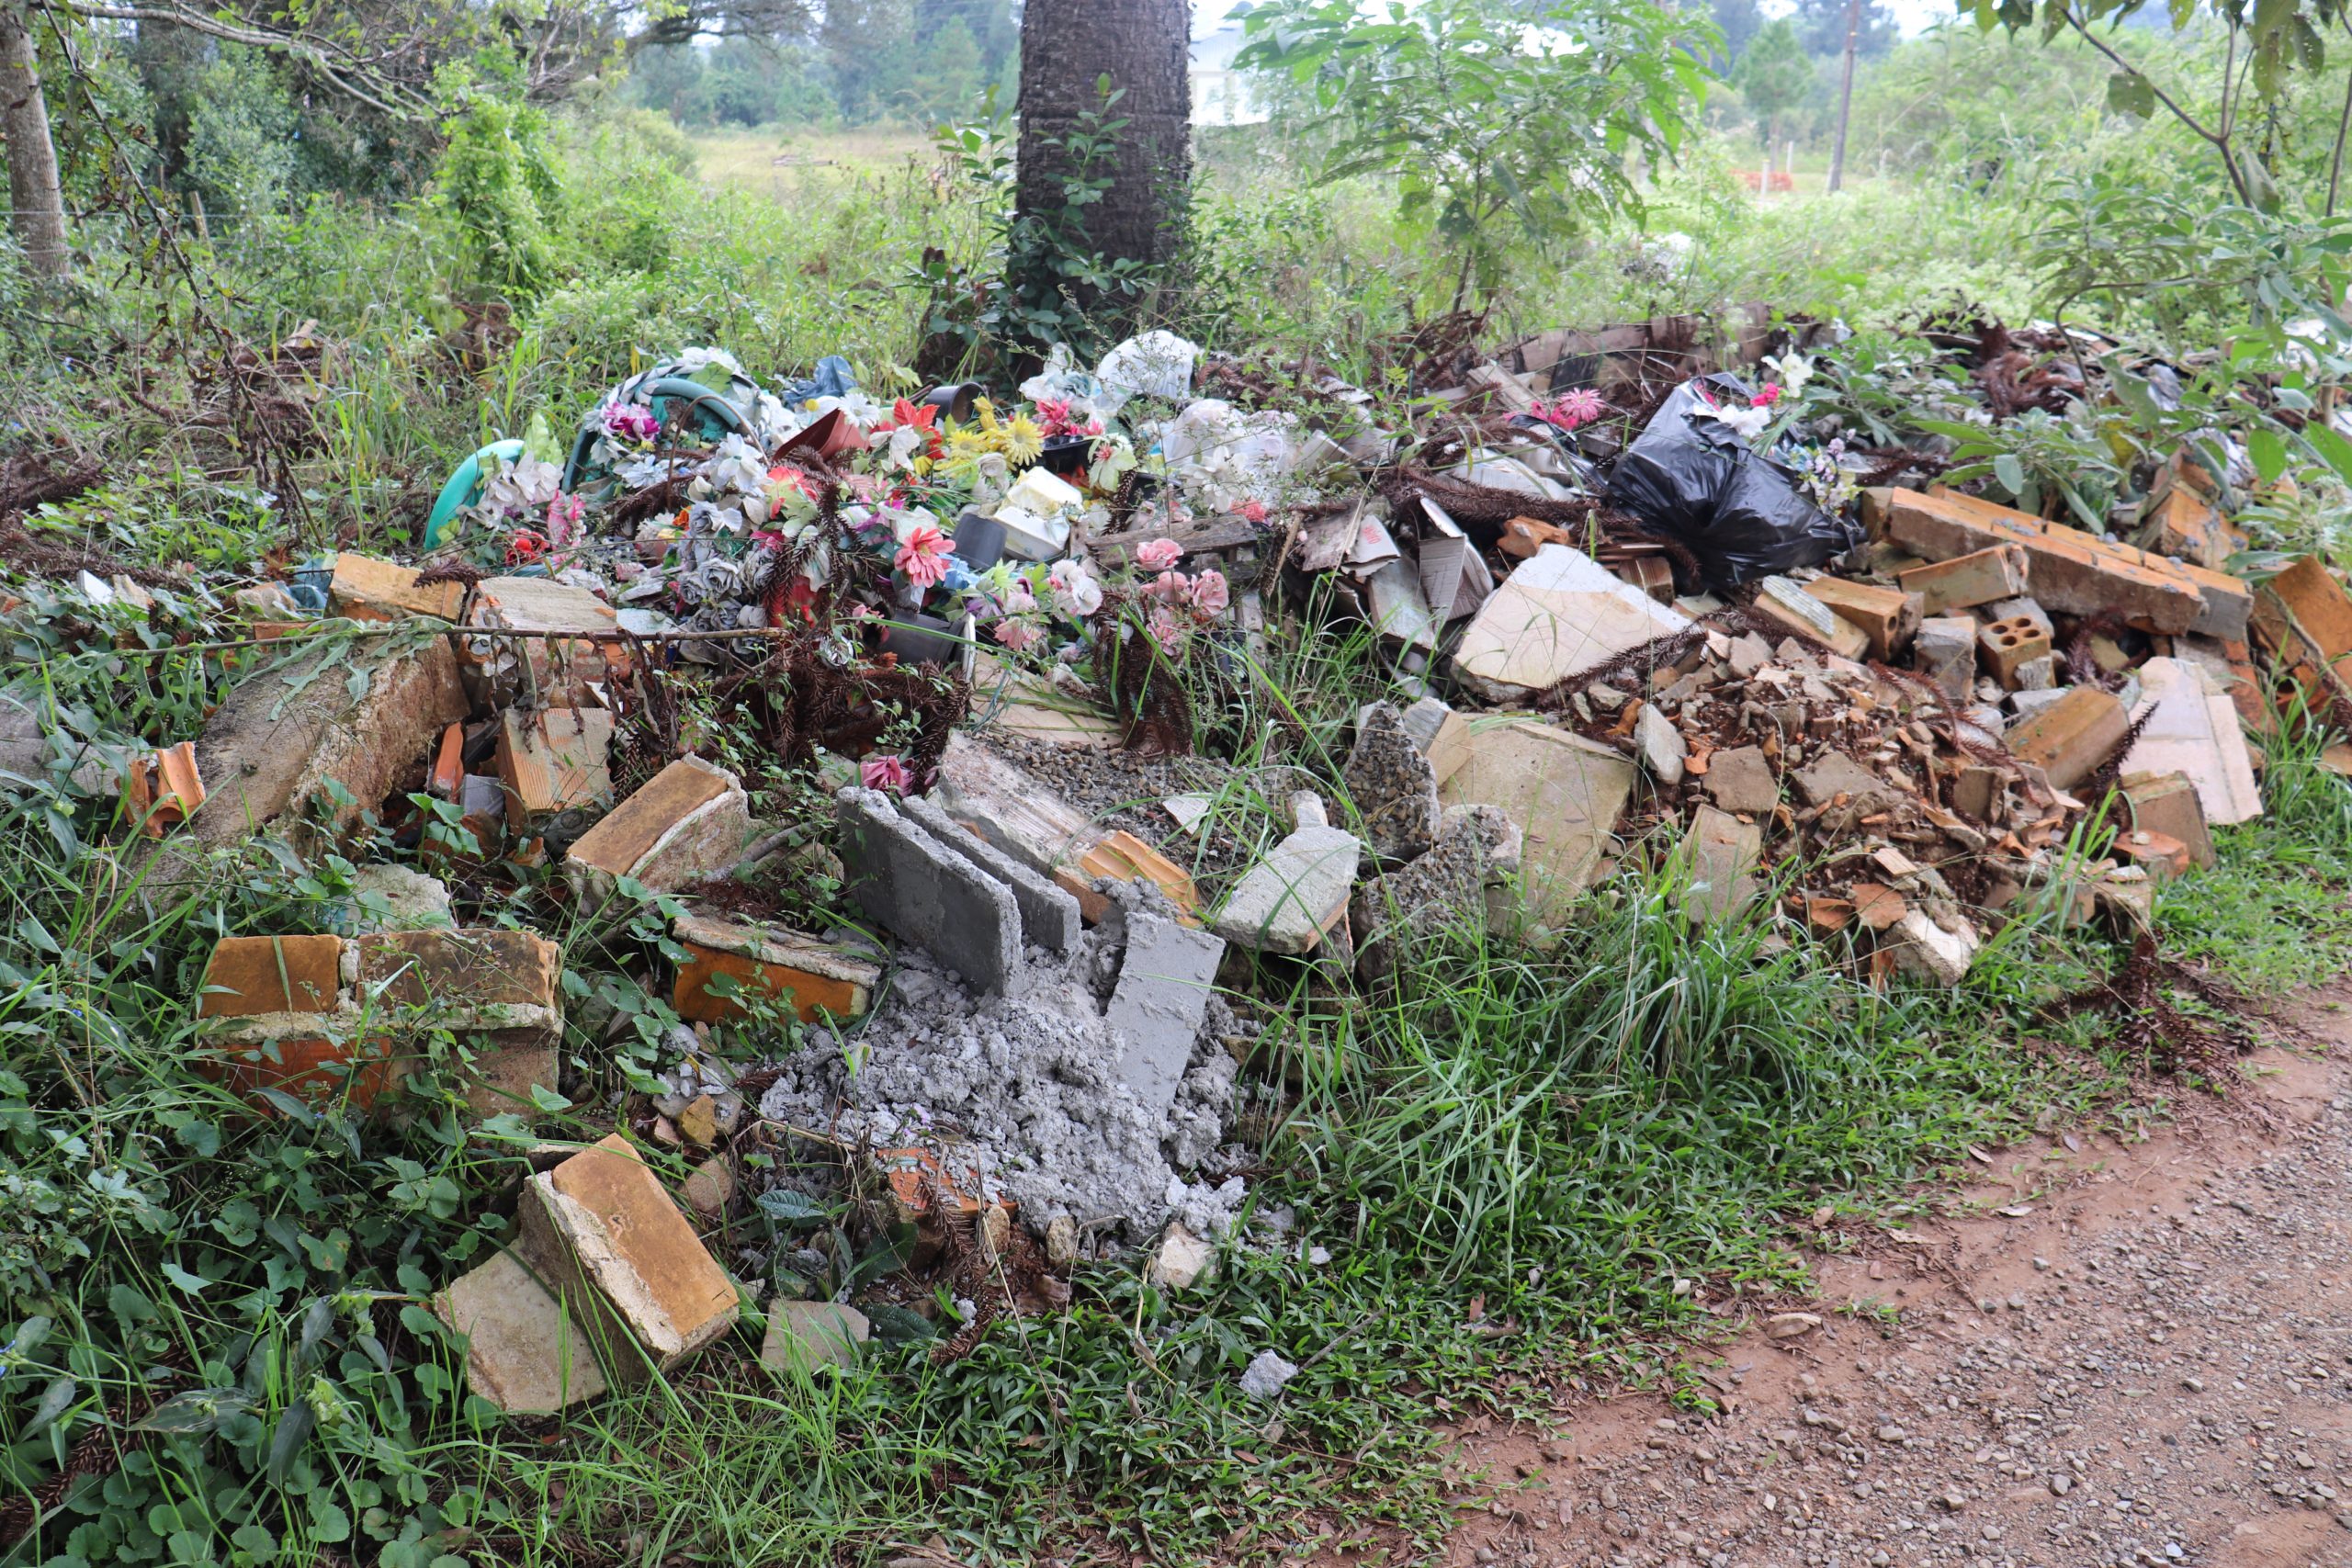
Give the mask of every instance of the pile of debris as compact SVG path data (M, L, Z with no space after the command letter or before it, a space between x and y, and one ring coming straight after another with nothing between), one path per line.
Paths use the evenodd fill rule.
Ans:
M681 903L655 955L613 961L671 1003L658 1085L616 1102L618 1122L694 1166L674 1201L625 1136L536 1159L506 1249L443 1292L442 1315L471 1339L474 1390L512 1409L552 1409L694 1353L734 1322L734 1275L763 1283L775 1359L838 1359L865 1335L944 1332L952 1354L1001 1309L1051 1310L1074 1262L1160 1237L1150 1277L1181 1289L1248 1212L1250 1096L1262 976L1332 988L1393 986L1444 931L1510 936L1575 921L1578 897L1632 855L1676 867L1693 923L1724 920L1777 887L1790 928L1838 938L1833 959L1956 984L1987 929L2022 901L2144 931L2154 881L2212 859L2211 828L2258 815L2256 739L2276 728L2252 643L2324 713L2352 716L2352 603L2316 560L2249 587L2214 475L2181 458L2140 508L2132 546L1948 490L1888 487L1933 454L1851 452L1773 413L1825 332L1756 322L1722 355L1675 324L1540 339L1481 361L1393 429L1365 391L1322 373L1281 378L1151 333L1082 372L1061 352L1002 409L970 386L880 403L837 360L771 391L717 350L695 350L613 389L553 457L541 437L485 449L450 479L418 565L342 553L235 592L258 657L197 739L165 738L120 766L130 874L142 897L213 874L215 854L266 834L309 858L379 829L390 847L309 931L222 941L195 1001L205 1068L267 1115L316 1097L538 1121L584 1089L560 1043L617 1040L626 1019L566 1007L565 952L493 919L514 898L562 902L584 923L573 963L659 894ZM1356 625L1385 668L1336 766L1319 766L1292 703L1274 702L1288 755L1240 775L1227 716L1265 679L1271 639ZM18 706L0 767L85 773ZM783 818L819 780L831 821ZM1779 349L1760 387L1723 370Z

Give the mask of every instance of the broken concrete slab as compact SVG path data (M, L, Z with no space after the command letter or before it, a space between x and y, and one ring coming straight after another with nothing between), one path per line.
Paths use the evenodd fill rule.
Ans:
M1123 909L1125 947L1118 977L1104 1020L1125 1046L1116 1071L1139 1103L1155 1118L1164 1118L1175 1098L1209 1001L1227 943L1218 937L1139 908Z
M1364 847L1353 834L1329 826L1307 824L1290 833L1243 874L1213 920L1210 929L1229 942L1258 951L1286 954L1311 953L1331 931L1343 922Z
M2185 773L2193 781L2207 825L2227 825L2249 820L2263 814L2261 798L2234 705L2197 664L2161 656L2145 660L2139 670L2143 702L2132 716L2141 731L2121 762L2126 773Z
M1505 704L1530 696L1650 642L1685 631L1691 623L1675 609L1661 605L1581 552L1561 546L1546 546L1515 570L1466 626L1452 658L1454 672L1466 687L1492 703Z
M1414 859L1434 844L1441 811L1435 769L1403 724L1402 716L1394 705L1385 702L1370 704L1360 713L1356 739L1341 774L1371 851L1385 864L1398 864Z
M1027 669L1006 664L981 649L973 653L974 726L1060 746L1080 749L1101 749L1117 745L1123 730L1115 719L1102 712L1091 694L1064 689Z
M923 947L984 993L1001 994L1019 964L1023 925L1020 908L1012 888L897 810L888 795L851 787L835 795L841 853L846 874L845 896L877 925Z
M869 1341L871 1333L868 1318L854 1307L833 1303L776 1298L767 1307L768 1325L760 1354L761 1362L773 1369L808 1371L820 1364L847 1368L855 1364L859 1348Z
M360 867L351 877L351 895L327 921L342 935L357 935L376 931L451 928L454 924L449 889L443 882L402 865L383 863Z
M878 964L807 935L765 925L684 914L673 922L672 936L689 955L676 966L673 1009L689 1021L726 1022L747 1016L742 998L763 995L777 998L805 1023L826 1014L850 1019L866 1013L882 974ZM713 984L723 976L734 989L723 997Z
M548 1415L601 1395L608 1385L576 1317L520 1258L503 1249L433 1296L434 1314L454 1333L465 1338L468 1391L510 1415Z
M563 864L567 879L585 906L596 908L611 897L617 878L628 875L651 891L675 891L693 881L726 871L735 863L751 831L748 799L736 774L690 754L673 761L579 838L568 849Z
M1709 768L1702 784L1716 806L1724 811L1759 817L1770 814L1781 803L1781 785L1770 761L1759 747L1747 746L1715 752L1709 760Z
M1446 807L1433 850L1403 868L1360 885L1351 902L1351 929L1358 945L1357 974L1370 982L1393 975L1401 951L1424 945L1442 933L1475 938L1492 926L1505 923L1517 898L1512 885L1521 874L1524 837L1504 811L1489 805L1458 805Z
M626 1137L616 1133L525 1183L519 1208L518 1256L582 1315L609 1377L629 1382L649 1371L672 1371L700 1348L726 1334L738 1316L739 1294L733 1282L707 1252L689 1222Z
M1809 807L1826 807L1842 800L1852 817L1865 816L1886 808L1900 795L1894 785L1842 751L1828 750L1794 774L1793 781L1800 796Z
M969 831L931 801L910 796L896 802L900 813L930 833L933 840L973 863L979 871L1011 889L1020 911L1023 937L1027 943L1061 954L1074 951L1082 929L1080 907L1077 898L1051 879Z
M1759 888L1752 874L1761 856L1762 829L1713 807L1702 806L1693 813L1681 847L1690 876L1683 905L1685 916L1692 924L1713 924L1733 916L1752 902Z
M1516 720L1476 728L1470 753L1440 790L1446 805L1485 804L1499 807L1523 832L1522 874L1529 909L1542 921L1555 922L1597 874L1636 779L1634 765L1613 750L1569 732L1532 721Z
M1035 870L1051 875L1103 836L1101 829L1035 775L959 733L951 738L941 761L938 776L927 798L960 825Z
M2041 768L2054 788L2069 790L2108 760L2127 735L2131 721L2123 704L2114 695L2092 685L2067 688L2053 701L2038 708L2007 733L2006 743L2013 756Z
M1915 669L1954 703L1965 701L1974 683L1978 624L1969 616L1936 616L1923 620L1915 638Z

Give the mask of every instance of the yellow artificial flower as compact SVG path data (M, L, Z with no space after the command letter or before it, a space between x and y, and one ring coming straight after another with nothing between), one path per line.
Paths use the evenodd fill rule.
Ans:
M1006 426L1001 441L1001 449L1009 461L1015 464L1035 462L1043 453L1043 434L1037 424L1025 414L1016 413Z
M985 398L976 399L974 405L982 432L990 436L996 435L999 432L999 423L991 400Z
M948 455L951 460L968 460L992 449L992 441L979 432L966 428L957 428L948 435Z

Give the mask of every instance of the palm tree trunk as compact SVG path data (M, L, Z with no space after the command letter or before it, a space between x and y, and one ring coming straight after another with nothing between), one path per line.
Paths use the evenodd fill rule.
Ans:
M1104 257L1158 266L1176 253L1190 175L1189 6L1182 0L1026 0L1022 19L1016 211L1023 218L1055 218L1066 205L1063 185L1071 164L1064 143L1102 103L1102 83L1125 94L1103 118L1127 122L1116 134L1114 149L1095 171L1112 181L1100 201L1080 209L1087 242Z
M22 0L0 0L0 142L5 144L8 167L12 228L31 273L43 279L62 276L67 268L67 247L60 177L34 42Z

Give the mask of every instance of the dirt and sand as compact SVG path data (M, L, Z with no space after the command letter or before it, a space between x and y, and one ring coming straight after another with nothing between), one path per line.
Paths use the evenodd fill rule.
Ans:
M1699 1360L1724 1414L1702 1419L1645 1393L1566 1403L1555 1431L1476 1421L1458 1432L1451 1464L1464 1511L1447 1559L1458 1564L1649 1568L1847 1568L1954 1563L1994 1568L2098 1568L2177 1563L2250 1568L2352 1564L2352 1009L2348 984L2300 1004L2300 1021L2330 1052L2266 1050L2245 1062L2245 1083L2225 1102L2189 1093L2176 1122L2140 1138L2077 1129L1987 1156L1986 1180L1908 1231L1847 1230L1851 1249L1817 1258L1814 1327L1775 1339L1760 1321Z

